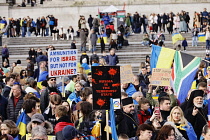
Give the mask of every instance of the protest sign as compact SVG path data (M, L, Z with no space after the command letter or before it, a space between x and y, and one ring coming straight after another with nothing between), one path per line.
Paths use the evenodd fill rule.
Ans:
M151 85L164 86L170 86L171 70L172 69L160 68L153 68L152 72L152 76L150 82Z
M114 103L116 103L116 105L120 104L121 93L120 74L120 67L118 66L94 66L90 69L92 69L92 80L93 98L93 109L98 110L106 109L104 110L106 110L110 108L110 98L116 99L120 99Z
M63 76L76 75L77 73L77 49L73 49L69 50L56 50L48 51L48 61L49 77L58 77Z
M133 77L134 75L133 74L131 65L124 65L126 66L122 66L121 65L120 70L121 83L128 83L133 82Z

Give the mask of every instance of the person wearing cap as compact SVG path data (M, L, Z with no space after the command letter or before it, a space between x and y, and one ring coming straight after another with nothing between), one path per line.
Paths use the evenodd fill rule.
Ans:
M37 126L43 126L45 128L48 135L53 133L53 127L51 123L45 120L42 114L37 113L35 114L31 117L31 121L27 124L27 132L26 136L23 137L22 140L26 140L27 135L28 135L30 136L33 128Z
M77 138L77 136L79 133L77 130L77 129L70 125L68 125L64 127L62 131L62 134L64 138L64 140L71 140L75 138Z
M129 98L122 99L123 113L124 118L123 119L119 124L118 127L118 134L124 133L125 134L130 138L135 136L138 125L138 123L134 120L135 116L133 115L134 111L134 105L132 97L127 97Z
M57 88L56 83L56 78L54 77L48 77L47 80L47 84L48 82L47 88L42 91L41 94L40 100L41 102L41 110L43 114L44 110L48 107L49 103L49 95L53 92L55 92L56 93L62 97L62 96L60 92Z
M202 90L195 90L193 91L192 91L185 110L184 113L185 118L191 123L194 129L197 136L197 139L199 140L202 133L202 129L204 125L208 122L207 115L207 108L209 107L203 105L203 101L204 91Z

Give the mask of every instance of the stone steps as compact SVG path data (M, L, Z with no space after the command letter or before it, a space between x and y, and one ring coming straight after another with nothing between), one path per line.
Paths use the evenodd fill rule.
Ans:
M52 37L27 37L25 38L3 38L3 43L7 43L10 54L10 63L15 62L19 59L22 61L22 65L26 67L26 59L28 56L28 52L30 47L38 48L42 48L43 51L45 51L47 46L50 44L54 45L56 49L69 49L71 41L61 40L56 41L52 41ZM144 46L140 45L140 44L143 34L134 34L128 38L130 46L125 46L124 45L122 49L116 51L116 53L119 57L119 65L124 65L131 64L133 69L134 74L138 74L140 62L144 62L145 60L146 55L150 55L151 53L151 48L149 47ZM205 55L205 48L201 46L205 46L205 43L199 42L199 46L198 47L188 47L186 53L203 58ZM173 48L171 35L167 34L165 35L166 37L165 46L169 48ZM190 46L191 44L191 34L189 33L185 33L187 34L183 34L183 36L188 38L188 45ZM80 38L75 38L77 47L79 50L80 46ZM97 44L97 52L100 58L101 55L100 50L100 44ZM78 56L80 56L81 51L77 51L79 52ZM108 45L106 45L106 50L108 50ZM89 56L91 56L91 53L88 53ZM88 49L88 44L87 47Z

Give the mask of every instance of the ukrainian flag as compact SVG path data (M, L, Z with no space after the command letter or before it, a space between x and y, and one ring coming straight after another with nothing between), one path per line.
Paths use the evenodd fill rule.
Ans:
M172 63L174 58L175 52L175 50L167 48L154 45L152 45L152 49L151 58L150 62L151 68L171 68Z
M21 135L21 137L26 135L26 124L27 126L26 121L26 115L25 111L21 113L18 119L16 124L20 131L19 130L19 134Z
M105 44L109 43L108 42L107 35L105 33L101 35L98 35L98 38L97 43L101 43L100 37L102 37L104 41Z
M199 33L198 36L198 41L201 42L206 42L205 33Z
M113 99L111 97L110 99L110 114L111 128L112 136L112 140L118 140L118 138L116 130L115 116L114 109Z
M173 33L172 36L172 42L174 45L177 41L181 40L184 40L184 37L179 33Z

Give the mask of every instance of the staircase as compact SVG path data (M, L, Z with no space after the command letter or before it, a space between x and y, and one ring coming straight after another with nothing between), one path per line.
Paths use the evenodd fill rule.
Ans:
M16 62L18 59L22 61L22 65L26 67L26 59L28 56L28 52L31 47L36 48L34 49L40 48L44 51L45 51L47 46L51 44L51 45L55 46L56 49L70 49L70 47L71 41L63 40L58 40L56 41L52 40L52 37L30 37L20 38L16 37L18 38L3 38L3 44L7 44L10 54L10 64L12 64L12 62ZM118 54L119 60L119 65L126 65L130 64L132 66L133 72L134 74L138 74L140 63L145 61L146 55L150 55L151 51L151 48L149 47L144 46L140 45L141 40L142 42L143 34L135 34L128 37L130 46L125 46L124 45L122 49L116 51L117 56ZM182 34L182 36L187 38L188 43L189 47L187 47L187 49L186 53L203 58L204 56L205 58L205 43L203 42L199 42L198 47L191 47L191 33ZM171 35L167 34L165 34L166 39L165 44L166 48L173 48ZM81 53L79 49L80 47L80 38L75 38L79 54L78 56L80 57ZM101 56L100 49L100 44L97 44L97 53L100 57ZM107 43L106 47L107 55L108 53L108 45ZM91 53L86 53L90 56L91 56ZM1 62L1 57L0 60Z

